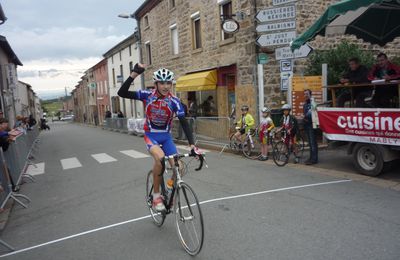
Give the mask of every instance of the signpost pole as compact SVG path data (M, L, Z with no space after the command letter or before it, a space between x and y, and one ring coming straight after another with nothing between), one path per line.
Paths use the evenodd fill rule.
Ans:
M264 75L263 64L257 64L258 85L259 99L259 109L258 114L259 120L261 117L261 113L262 109L264 106Z

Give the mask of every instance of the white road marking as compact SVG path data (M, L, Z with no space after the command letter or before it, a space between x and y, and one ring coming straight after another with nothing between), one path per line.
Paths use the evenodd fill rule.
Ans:
M135 158L144 158L151 157L147 154L146 154L133 150L126 150L122 151L119 151L122 153L128 156Z
M118 160L114 158L105 153L101 153L99 154L92 154L91 156L100 163L105 163L117 161Z
M28 167L26 171L26 173L33 176L43 174L45 173L45 163L43 162L41 163L35 163L36 167L33 165L28 165Z
M75 168L80 167L82 167L81 163L79 161L76 157L72 157L74 158L69 158L60 160L63 168L63 170Z
M85 235L99 231L115 227L145 219L150 218L152 215L148 215L113 224L98 228L86 231L65 237L54 240L33 246L11 252L6 254L0 255L0 259L1 258L17 254L35 249L60 242ZM218 201L227 200L245 197L254 196L262 194L283 191L299 189L310 187L314 187L319 186L335 184L349 182L352 180L337 180L339 181L334 181L302 185L276 189L238 195L218 198L200 202L200 204L204 204Z
M188 146L182 145L179 145L175 146L179 149L186 150L186 151L190 151L192 149ZM205 149L200 149L201 151L206 153L210 152L209 150Z

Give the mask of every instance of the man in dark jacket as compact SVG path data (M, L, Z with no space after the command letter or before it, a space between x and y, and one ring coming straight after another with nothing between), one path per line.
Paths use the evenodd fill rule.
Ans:
M304 130L307 136L308 141L310 148L310 158L304 162L306 165L310 165L318 163L318 148L314 131L312 123L312 107L311 100L312 92L309 88L304 91L305 102L303 105L303 110L304 116L303 120L304 124Z
M355 57L348 60L349 69L343 76L340 80L340 83L345 84L353 84L368 83L368 69L364 66L360 64L360 60ZM365 106L364 99L371 95L372 88L368 87L356 87L353 91L356 101L356 107L361 107ZM351 100L351 95L349 89L345 89L338 97L337 106L343 107L345 102Z

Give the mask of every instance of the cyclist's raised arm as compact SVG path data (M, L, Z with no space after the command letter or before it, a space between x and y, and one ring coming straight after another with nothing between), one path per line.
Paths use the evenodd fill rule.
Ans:
M140 93L137 91L129 91L129 88L131 84L137 76L144 72L145 68L143 64L137 64L139 63L135 64L134 68L129 76L122 85L117 94L121 97L125 98L134 99L140 99Z

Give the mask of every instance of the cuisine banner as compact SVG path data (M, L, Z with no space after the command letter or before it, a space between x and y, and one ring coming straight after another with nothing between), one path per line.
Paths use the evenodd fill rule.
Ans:
M389 145L400 146L400 109L386 109L348 108L318 108L319 125L324 134L329 140L362 142Z

